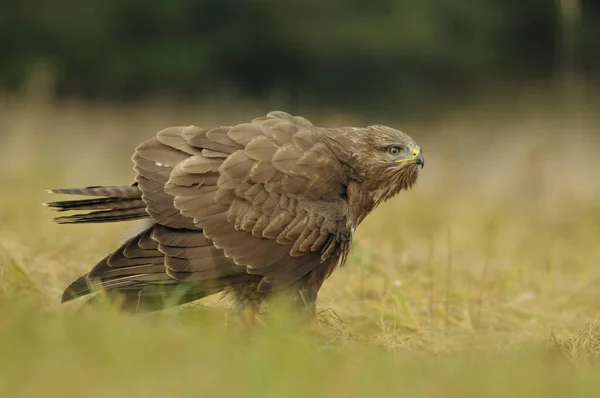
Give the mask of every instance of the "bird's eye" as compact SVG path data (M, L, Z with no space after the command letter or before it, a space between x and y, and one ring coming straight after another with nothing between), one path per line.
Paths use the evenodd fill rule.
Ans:
M401 151L402 148L397 146L389 146L387 150L389 154L394 156L398 155Z

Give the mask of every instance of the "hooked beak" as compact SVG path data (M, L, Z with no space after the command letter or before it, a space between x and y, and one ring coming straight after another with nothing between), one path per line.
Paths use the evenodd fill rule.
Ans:
M416 165L421 165L421 168L424 168L424 162L425 164L424 158L421 152L419 152L417 156L416 156L414 160Z

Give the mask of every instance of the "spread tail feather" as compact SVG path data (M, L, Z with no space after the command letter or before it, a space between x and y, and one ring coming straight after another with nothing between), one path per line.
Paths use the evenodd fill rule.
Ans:
M71 223L93 223L114 222L141 219L150 217L146 211L146 206L144 202L141 198L142 194L137 185L137 184L124 186L96 186L81 188L55 189L47 191L50 193L92 196L97 197L92 199L72 200L43 203L44 205L50 207L59 212L76 210L91 211L87 213L80 213L67 216L57 217L53 220L60 224Z
M81 188L74 188L52 189L47 191L48 193L57 194L63 194L87 196L121 198L141 198L141 192L136 183L131 185L117 186L92 186Z

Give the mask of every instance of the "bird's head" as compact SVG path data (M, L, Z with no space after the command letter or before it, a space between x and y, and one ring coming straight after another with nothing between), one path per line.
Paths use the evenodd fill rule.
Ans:
M361 179L363 188L374 193L374 202L379 202L390 198L402 190L411 188L415 183L418 177L419 169L424 167L424 159L421 147L408 135L390 127L379 125L375 125L364 128L347 129L341 136L336 137L347 151L346 157L348 165L352 167Z

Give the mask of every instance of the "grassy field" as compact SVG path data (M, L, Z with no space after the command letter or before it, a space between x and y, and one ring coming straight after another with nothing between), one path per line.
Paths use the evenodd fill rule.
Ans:
M0 397L213 397L220 396L303 397L309 396L522 397L600 397L600 322L600 191L597 123L590 119L573 121L556 112L538 111L503 112L481 109L464 110L453 117L392 123L412 135L423 146L427 164L416 188L379 207L358 230L349 262L326 282L319 299L319 317L306 326L278 312L262 326L250 330L229 313L227 301L216 298L160 313L134 317L120 315L107 305L78 313L79 303L58 304L63 288L126 238L133 225L59 226L50 221L53 214L39 203L52 199L44 192L46 188L129 183L133 175L129 158L136 143L165 126L176 124L220 125L258 115L266 110L248 105L231 114L220 105L175 107L158 104L130 107L55 104L36 98L25 101L1 100L0 129ZM315 113L309 116L326 125L378 123L353 117Z

